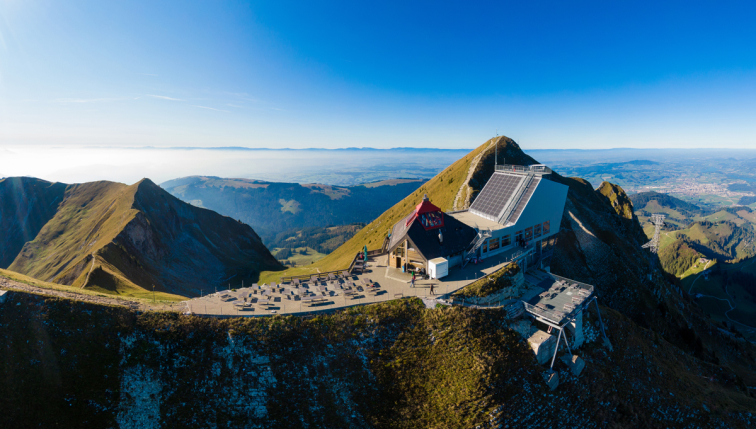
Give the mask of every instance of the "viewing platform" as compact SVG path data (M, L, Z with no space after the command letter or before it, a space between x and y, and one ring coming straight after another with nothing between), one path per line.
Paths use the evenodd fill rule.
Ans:
M307 279L300 277L280 284L274 283L221 291L202 297L192 299L186 302L188 312L199 315L239 317L255 317L279 314L305 314L339 309L354 306L389 301L406 297L439 297L454 293L484 276L492 274L512 262L513 258L523 253L523 248L516 247L508 251L483 260L476 264L471 263L464 267L456 267L441 279L416 279L415 288L410 285L412 274L388 266L388 255L369 256L367 265L363 271L349 273L345 271L319 274ZM434 289L432 295L430 289L432 284Z

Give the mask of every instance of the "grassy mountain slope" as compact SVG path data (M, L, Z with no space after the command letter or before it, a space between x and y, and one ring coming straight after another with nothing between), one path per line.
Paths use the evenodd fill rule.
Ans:
M245 179L226 179L214 177L194 176L164 182L161 186L173 195L187 202L204 207L242 221L252 226L268 245L277 233L309 227L322 227L370 221L423 184L421 180L394 180L347 187L313 184L279 183Z
M684 228L693 221L699 220L708 215L711 215L715 210L709 207L702 207L687 202L667 194L663 194L655 192L642 192L630 196L636 213L648 234L653 234L653 227L649 222L651 214L658 213L664 213L667 215L665 222L671 229L679 229Z
M16 177L0 179L0 235L0 268L6 268L11 264L26 242L33 240L45 224L55 215L58 205L62 200L66 185L59 183L52 183L34 178Z
M54 217L44 226L36 238L25 245L10 267L14 271L47 281L128 296L144 296L150 293L154 284L156 290L183 295L199 295L201 289L221 288L229 279L254 281L262 269L276 269L280 267L249 226L205 209L194 207L175 198L150 181L146 179L130 186L109 182L95 182L70 186Z
M471 184L478 184L481 188L493 170L494 162L494 142L499 140L499 157L513 163L534 164L535 160L524 154L511 139L503 138L491 139L445 169L414 192L387 210L361 230L348 241L326 257L310 266L293 268L281 273L264 273L261 278L265 281L275 279L282 275L291 275L315 273L319 270L324 271L343 269L349 265L356 253L366 245L369 250L378 249L382 246L384 238L393 225L413 210L415 206L421 202L424 194L428 194L431 202L445 211L451 211L460 188L464 190ZM480 161L472 172L472 181L467 179L473 160L481 154ZM474 188L473 192L479 192L480 188Z
M732 221L726 220L715 222L707 221L695 222L684 229L676 231L668 235L679 238L684 237L691 241L698 251L702 253L708 258L716 258L722 260L742 259L756 255L756 239L753 226L750 222L739 225Z

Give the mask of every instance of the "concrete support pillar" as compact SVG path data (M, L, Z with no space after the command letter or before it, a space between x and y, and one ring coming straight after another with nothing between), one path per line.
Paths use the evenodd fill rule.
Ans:
M577 315L574 321L566 325L567 330L569 331L573 339L573 348L579 348L583 344L584 340L582 322L582 312Z

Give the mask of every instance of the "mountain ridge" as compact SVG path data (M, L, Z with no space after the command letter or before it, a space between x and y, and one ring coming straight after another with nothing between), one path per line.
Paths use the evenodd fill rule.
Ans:
M251 227L203 208L194 207L175 198L147 178L132 185L103 181L68 186L55 214L41 229L35 238L25 244L10 266L10 270L46 281L118 294L142 296L152 289L189 296L199 295L203 288L216 288L229 279L254 281L262 269L281 269L280 265L265 247Z

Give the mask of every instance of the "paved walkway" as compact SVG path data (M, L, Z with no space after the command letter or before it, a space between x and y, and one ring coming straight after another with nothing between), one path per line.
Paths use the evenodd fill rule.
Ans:
M523 250L516 247L501 254L488 258L477 264L468 264L465 268L457 267L451 269L449 275L442 279L424 280L417 280L414 288L410 286L411 275L387 266L388 256L384 255L369 259L365 273L352 275L347 281L362 286L362 279L371 280L379 286L379 293L372 294L361 291L351 297L343 294L339 286L333 287L322 280L314 287L300 287L301 291L321 293L315 287L323 286L327 287L325 300L320 303L312 305L294 298L291 293L281 292L281 287L292 288L291 284L278 285L274 290L270 290L270 305L259 304L260 292L249 288L220 292L186 301L187 311L199 315L252 317L279 314L299 314L343 308L359 305L388 301L405 297L438 297L452 293L464 287L485 275L489 275L508 264L513 254L518 253ZM238 308L237 304L246 302L253 304L245 309ZM434 294L429 293L431 284L434 289ZM338 284L342 285L346 282L340 279Z

